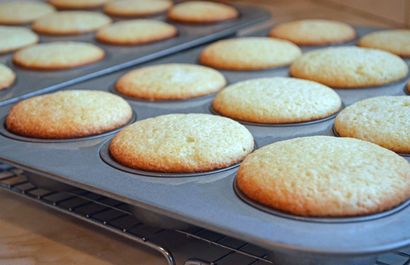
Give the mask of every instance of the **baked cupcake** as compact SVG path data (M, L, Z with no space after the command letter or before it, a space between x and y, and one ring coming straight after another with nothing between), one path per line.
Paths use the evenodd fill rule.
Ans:
M122 130L114 137L109 147L109 151L113 159L126 167L149 171L173 173L188 173L209 171L228 167L241 161L254 147L253 137L245 127L230 119L218 116L206 114L169 114L138 121Z
M239 82L229 86L218 93L213 102L213 109L217 112L225 116L235 119L249 122L274 124L279 123L307 122L327 117L337 112L341 107L341 98L331 89L318 83L310 81L292 78L275 77L273 78L267 78L255 79Z
M245 38L240 38L221 40L211 44L202 51L199 59L200 63L217 69L230 70L245 71L269 69L275 67L288 65L301 55L301 50L295 45L288 41L270 38L260 37L247 37Z
M96 37L98 41L109 44L114 45L139 45L151 43L160 41L172 38L176 36L178 32L176 27L161 21L144 19L138 19L136 20L132 20L120 21L108 26L102 28L97 32Z
M171 20L183 23L194 24L203 24L216 23L234 19L238 17L239 13L234 7L220 3L215 2L201 1L188 1L177 4L169 10L168 14L168 18Z
M0 3L0 24L11 25L18 25L30 23L39 18L54 12L56 10L51 6L47 4L37 1L18 1L9 1Z
M90 64L94 63L103 59L105 55L104 51L100 48L92 44L79 42L52 42L50 43L43 43L28 47L18 51L13 55L13 62L19 66L33 70L63 70Z
M202 96L219 91L225 86L226 81L223 75L217 71L207 67L191 64L160 64L162 65L147 66L130 71L119 79L116 84L116 90L121 94L138 99L153 100L151 101L162 100L179 100Z
M241 164L237 175L236 184L239 189L245 196L254 201L270 208L298 216L317 217L339 217L358 216L378 213L393 208L410 198L410 164L403 158L393 152L374 144L356 139L325 136L315 136L298 138L277 142L259 149L248 156Z
M373 49L353 47L336 47L317 50L306 53L292 63L290 70L290 74L295 77L314 81L336 88L356 88L385 85L399 80L405 77L408 72L408 66L401 58L393 54L383 51Z
M6 127L10 132L27 137L45 139L60 139L77 138L101 134L118 128L128 123L132 117L132 110L128 103L120 97L106 92L98 91L76 90L68 90L44 95L38 96L21 101L12 107L6 119Z
M65 11L61 12L57 12L43 17L35 21L32 26L33 30L37 32L42 34L53 35L74 35L86 33L98 30L100 28L111 23L111 19L103 14L97 12L79 11Z
M13 71L6 66L2 64L0 64L0 90L2 90L12 85L16 77Z
M358 45L362 47L372 48L384 50L406 58L410 57L410 29L397 29L395 30L390 30L378 31L368 34L364 36L359 40Z
M0 54L9 52L28 46L32 45L38 42L39 38L35 33L30 30L23 27L0 26L0 36L2 36L0 43Z
M303 19L305 20L300 20L282 23L274 27L269 34L272 37L288 40L298 45L305 45L309 46L320 45L328 45L346 42L354 39L356 35L355 30L349 25L345 23L337 21L320 19Z
M155 15L160 14L166 11L171 8L173 4L171 0L118 0L114 1L109 1L104 7L104 12L112 16L127 17L142 17Z
M335 129L338 134L343 137L351 137L356 138L374 143L396 152L405 153L410 153L410 136L409 132L410 126L410 96L384 96L382 97L374 97L357 102L349 106L339 113L335 120Z
M91 9L98 8L102 6L106 3L110 1L111 0L48 0L48 2L59 9Z

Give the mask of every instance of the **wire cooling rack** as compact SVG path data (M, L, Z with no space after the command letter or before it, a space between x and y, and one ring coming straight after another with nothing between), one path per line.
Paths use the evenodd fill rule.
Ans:
M22 170L4 165L0 165L0 189L12 193L60 212L92 224L152 249L161 254L169 265L183 264L188 265L264 265L273 264L269 259L271 252L243 241L232 238L197 227L193 227L186 230L166 230L142 224L129 210L129 205L95 193L80 189L74 189L69 192L63 192L41 189L30 183ZM377 265L410 265L410 248L382 255L378 258Z

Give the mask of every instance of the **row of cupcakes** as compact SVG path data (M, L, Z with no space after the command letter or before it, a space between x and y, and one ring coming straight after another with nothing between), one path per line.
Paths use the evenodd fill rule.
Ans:
M121 130L110 142L109 152L113 159L126 167L149 171L178 173L201 172L224 168L243 160L238 171L237 182L238 188L250 199L274 209L297 215L321 217L342 217L369 214L387 210L407 200L410 196L410 164L403 158L391 151L373 143L352 138L323 136L305 137L276 142L253 151L254 147L253 137L245 126L231 119L216 115L202 114L169 114L138 121ZM62 91L25 100L13 106L6 120L6 126L9 131L29 137L54 138L81 137L110 130L126 124L131 119L132 111L128 103L116 95L99 91ZM336 119L340 119L342 128L356 125L348 122L344 125L343 121L347 119L355 120L368 131L362 133L358 127L352 130L366 135L372 134L389 142L393 142L398 134L406 138L406 129L409 125L410 98L405 96L373 98L354 104L340 113ZM398 139L401 146L410 146L408 140ZM362 124L363 118L368 126Z

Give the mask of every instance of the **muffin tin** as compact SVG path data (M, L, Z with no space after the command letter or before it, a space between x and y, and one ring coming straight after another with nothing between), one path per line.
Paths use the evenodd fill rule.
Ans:
M68 36L52 36L39 34L40 38L40 43L60 41L78 41L91 43L97 45L105 51L106 55L105 59L96 63L67 70L53 71L36 71L20 67L12 63L12 53L8 53L0 56L0 63L4 64L11 68L16 74L16 82L8 88L0 91L0 106L9 104L31 96L52 91L58 89L93 78L139 64L174 53L234 34L238 30L269 18L270 16L269 12L253 6L239 4L234 6L240 11L240 18L220 23L205 25L190 25L167 21L169 23L176 26L179 32L177 37L166 40L143 45L129 46L120 46L105 44L95 41L95 32L80 35ZM166 21L165 15L152 17L154 19ZM113 18L114 22L120 20Z
M0 138L0 160L7 163L61 182L105 195L170 218L202 227L227 235L248 241L272 251L271 259L279 265L308 264L372 264L378 254L410 245L410 217L408 202L399 207L376 218L348 218L329 222L295 218L263 211L246 203L235 193L234 186L237 167L229 168L208 174L186 174L170 177L166 174L134 172L117 167L106 161L109 156L106 147L112 136L104 136L67 142L29 142L16 140L3 135ZM254 136L256 148L278 141L301 136L320 135L333 135L333 117L314 122L272 126L243 123ZM169 113L212 113L211 104L214 95L182 101L149 102L127 98L136 113L137 120ZM335 90L341 97L345 106L365 98L384 95L405 95L404 88L408 77L398 82L381 87L352 90ZM115 92L114 85L118 78L130 70L128 69L72 86L66 89L91 89ZM283 67L269 70L249 72L221 71L230 83L256 78L288 75L288 67ZM171 63L196 63L203 46L160 59L144 65ZM357 28L359 36L376 29ZM0 117L7 115L10 106L0 108ZM264 30L251 35L266 35L268 31ZM302 48L306 51L315 48ZM410 163L410 156L405 157Z

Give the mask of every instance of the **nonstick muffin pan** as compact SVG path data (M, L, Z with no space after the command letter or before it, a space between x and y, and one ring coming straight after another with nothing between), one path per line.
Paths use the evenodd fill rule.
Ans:
M116 167L101 157L107 157L106 145L114 135L68 142L32 142L16 140L3 135L0 136L0 160L4 162L64 183L76 186L114 198L158 214L234 237L243 239L272 251L272 260L279 265L308 264L372 264L378 254L410 245L410 220L410 208L406 204L376 218L372 216L330 221L305 218L295 218L263 211L245 202L235 193L234 184L237 167L207 174L174 176L170 177L166 174L145 172L141 173L133 173ZM333 117L313 122L274 126L243 123L254 136L257 148L273 142L301 136L320 135L333 135ZM136 114L137 120L169 113L213 113L210 107L214 94L190 100L182 101L151 102L128 99ZM384 95L405 95L404 88L408 77L398 82L383 87L346 90L335 90L341 97L345 106L365 98ZM230 83L256 78L288 75L288 67L282 67L265 71L245 72L221 71ZM114 85L118 78L130 70L125 70L69 87L66 89L95 89L114 92ZM146 65L169 63L196 63L203 46L154 61ZM362 35L375 29L358 28L358 34ZM6 116L10 106L0 108L1 117ZM265 30L251 35L265 35L269 31Z
M177 37L149 44L132 46L120 46L104 44L95 40L95 32L80 35L70 36L48 36L39 34L40 38L40 43L60 41L76 41L92 43L98 46L104 50L106 54L105 59L96 63L67 70L53 71L36 71L23 68L12 63L12 53L8 53L0 56L0 63L4 64L11 68L16 74L16 82L8 88L0 91L0 106L12 103L24 98L39 94L49 92L70 85L109 73L171 54L203 44L218 39L231 35L240 29L249 26L267 19L270 17L269 12L262 9L248 5L238 5L234 6L239 10L240 14L239 18L224 22L207 25L190 25L167 21L165 15L153 17L151 19L163 20L177 27L178 31Z

